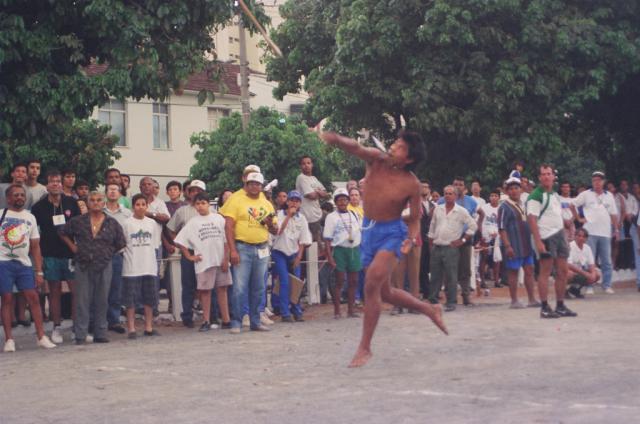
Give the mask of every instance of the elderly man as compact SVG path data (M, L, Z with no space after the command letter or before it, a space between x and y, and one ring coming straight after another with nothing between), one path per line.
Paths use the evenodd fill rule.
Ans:
M230 251L230 261L232 265L233 286L231 332L237 335L241 330L241 322L243 314L243 305L248 303L249 307L250 329L254 331L269 331L268 327L261 323L260 312L260 306L265 292L264 278L268 265L270 256L268 244L269 233L276 235L278 228L274 218L275 212L272 204L262 194L264 179L262 173L249 173L246 178L243 192L232 195L220 210L226 221L226 233Z
M181 318L184 326L190 328L194 328L193 317L193 305L196 288L196 278L194 264L182 255L180 263L181 265L181 297L182 309ZM179 208L175 213L167 224L167 228L173 241L180 231L187 223L191 219L199 215L195 207L195 199L197 195L206 191L206 186L204 182L200 180L193 180L187 188L187 194L189 203Z
M42 314L37 293L35 287L43 283L42 260L39 244L39 234L35 217L24 209L27 196L26 191L21 184L11 184L6 189L4 195L8 204L8 208L0 209L0 235L2 242L0 246L0 294L2 302L2 318L5 337L4 352L15 352L15 343L12 337L11 319L12 311L12 292L14 284L22 292L30 307L32 316L35 323L38 342L38 346L45 348L52 348L56 346L44 333ZM36 273L35 278L31 257L35 266Z
M583 227L588 231L589 235L587 242L595 258L599 263L603 274L602 287L605 293L612 294L612 258L611 252L612 238L619 239L620 233L619 216L614 197L611 193L604 190L605 180L605 174L599 170L592 174L592 188L584 191L577 196L573 202L573 217L583 223ZM584 218L579 217L575 208L582 207L584 212Z
M89 194L88 201L88 213L71 219L63 228L60 236L75 255L76 294L74 331L76 344L80 345L85 343L89 325L90 313L93 304L94 318L94 343L109 343L106 336L107 326L108 297L112 275L112 258L114 254L124 248L126 243L121 225L116 220L104 214L105 198L103 193L94 191Z
M455 311L457 302L457 287L459 279L458 273L461 249L469 243L477 229L477 224L466 209L456 202L458 196L456 187L450 185L444 188L444 203L439 205L433 210L433 214L428 235L431 252L431 260L430 264L431 274L428 290L429 301L434 304L438 303L438 298L443 279L446 275L446 302L445 311ZM466 292L463 291L463 299ZM465 296L468 298L468 291ZM468 299L464 299L466 304Z
M313 159L306 155L300 158L299 164L302 172L296 177L296 191L300 192L303 196L301 211L305 216L309 224L309 228L311 232L314 241L320 240L322 230L320 222L322 218L322 211L320 207L320 200L331 198L330 195L322 184L313 174Z

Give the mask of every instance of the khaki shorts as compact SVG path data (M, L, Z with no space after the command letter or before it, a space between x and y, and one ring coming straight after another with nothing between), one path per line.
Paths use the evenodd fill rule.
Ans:
M222 268L218 266L216 267L212 267L207 269L203 272L196 274L197 288L199 290L210 290L221 287L231 286L232 280L230 271L224 272L220 269Z
M565 237L564 230L561 230L546 239L542 240L545 246L546 252L551 256L547 256L547 258L569 258L569 247ZM541 259L545 259L544 255L541 256L538 251L538 257Z

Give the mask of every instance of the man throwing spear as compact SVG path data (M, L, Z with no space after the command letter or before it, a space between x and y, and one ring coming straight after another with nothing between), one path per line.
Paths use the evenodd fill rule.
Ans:
M415 175L411 172L424 156L422 141L417 133L401 131L387 153L376 149L363 147L356 141L331 132L321 133L321 137L327 144L341 149L366 161L366 173L365 177L367 186L363 200L365 217L363 221L361 251L362 265L366 268L364 317L362 338L356 353L349 366L358 367L365 365L372 356L371 342L380 314L382 301L401 307L416 310L429 317L444 333L448 334L442 318L442 310L440 306L422 302L403 290L390 287L390 277L401 255L408 253L414 244L419 233L420 203L420 184ZM407 229L401 218L401 214L408 201L410 205L410 218Z

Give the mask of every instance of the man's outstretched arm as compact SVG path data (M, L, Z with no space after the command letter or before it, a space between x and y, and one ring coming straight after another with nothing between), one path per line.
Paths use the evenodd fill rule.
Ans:
M345 137L333 132L322 132L320 136L326 144L336 147L346 152L362 159L368 162L385 159L387 154L377 149L363 146L355 140L347 137Z

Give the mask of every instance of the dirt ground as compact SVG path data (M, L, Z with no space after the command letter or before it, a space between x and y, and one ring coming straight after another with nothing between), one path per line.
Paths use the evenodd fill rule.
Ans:
M452 335L443 337L424 316L383 314L374 341L374 357L364 369L350 369L346 367L356 347L361 329L361 319L332 320L329 305L309 307L307 323L275 324L271 333L246 332L237 336L218 330L203 334L174 325L160 327L161 337L128 341L123 336L111 335L111 344L75 346L68 342L50 352L36 349L32 334L16 335L18 350L15 354L0 354L0 423L180 423L193 422L252 423L292 422L311 423L604 423L638 423L640 386L640 293L630 285L619 287L615 295L600 294L568 303L580 316L572 319L540 320L537 309L508 310L505 289L494 290L491 297L481 298L477 307L465 308L444 315Z

